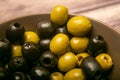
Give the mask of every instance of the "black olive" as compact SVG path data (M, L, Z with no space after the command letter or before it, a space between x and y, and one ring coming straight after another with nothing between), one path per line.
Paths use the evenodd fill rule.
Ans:
M68 35L70 39L72 37L72 33L71 35L67 30L66 25L59 27L56 29L55 35L59 33L62 33Z
M40 62L44 67L48 68L52 68L56 66L58 61L58 59L56 55L49 51L47 51L43 53L40 58Z
M1 38L0 41L0 61L4 64L5 64L10 60L11 54L10 53L11 49L11 45L9 41L7 39Z
M100 65L96 60L96 59L91 56L87 56L89 57L84 58L81 63L81 68L85 74L88 80L99 80L101 78L102 74L102 69Z
M49 50L49 46L51 39L49 38L44 38L46 39L41 39L39 43L40 48L41 52L43 52Z
M36 66L32 68L30 72L30 76L31 80L47 80L49 77L50 76L50 72L45 68L40 66Z
M9 74L7 69L3 67L0 66L0 80L8 80Z
M106 52L107 48L107 47L106 43L104 39L101 35L97 35L93 37L92 37L89 42L87 49L88 53L89 53L94 56L95 56L103 52Z
M55 29L55 24L53 23L49 20L42 20L44 21L40 21L37 25L37 32L39 35L39 36L43 38L47 38L51 37L51 36L55 31L56 27Z
M10 80L29 80L28 76L26 76L28 75L22 72L17 72L13 73L10 77Z
M12 23L6 30L5 34L7 39L11 42L13 43L16 42L20 42L22 40L25 30L24 26L20 25L22 24L16 23Z
M24 45L22 47L22 52L23 56L26 60L28 63L29 64L31 65L32 63L32 65L36 63L36 62L39 58L41 54L40 49L38 44L31 42L26 42L28 43L24 43Z
M10 72L14 72L19 71L25 72L27 69L27 64L25 59L21 56L16 56L18 57L13 57L8 64L8 68Z

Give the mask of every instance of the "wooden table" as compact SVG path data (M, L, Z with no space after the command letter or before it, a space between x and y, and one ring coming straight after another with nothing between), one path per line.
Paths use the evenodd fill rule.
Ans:
M120 0L0 0L0 23L6 22L6 21L20 17L28 15L40 14L45 13L50 13L51 9L56 5L62 5L66 6L69 10L69 14L76 14L83 15L100 20L101 21L110 25L110 27L114 29L115 31L120 33Z

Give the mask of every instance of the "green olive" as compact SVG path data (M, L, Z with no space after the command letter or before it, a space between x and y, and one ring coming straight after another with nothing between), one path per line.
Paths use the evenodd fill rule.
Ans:
M65 24L66 20L67 22L68 16L68 10L65 6L59 5L58 5L54 7L51 12L50 17L51 21L58 25L61 25Z
M60 71L65 72L66 72L76 67L77 63L77 58L75 54L71 52L68 52L66 53L59 58L58 63L58 67Z
M66 35L62 33L58 33L60 34L55 35L52 39L50 43L50 48L51 52L52 52L57 55L61 55L67 50L69 43L69 37Z
M52 73L50 77L51 79L52 80L63 80L64 77L62 73L58 72L53 72L55 73Z
M24 34L24 43L27 42L33 42L38 44L38 43L40 39L37 33L33 31L26 31Z
M21 56L22 56L22 46L18 44L14 44L13 46L12 44L12 57Z
M92 23L91 22L87 17L83 16L76 16L72 17L72 18L68 20L67 24L67 28L68 32L70 32L72 35L77 36L83 36L87 34L90 30L91 29L91 25Z
M82 70L83 69L75 68L71 70L66 73L64 77L64 80L85 80L85 77Z
M88 43L89 43L89 39L86 37L73 37L70 41L70 45L73 52L78 53L84 52L87 47Z

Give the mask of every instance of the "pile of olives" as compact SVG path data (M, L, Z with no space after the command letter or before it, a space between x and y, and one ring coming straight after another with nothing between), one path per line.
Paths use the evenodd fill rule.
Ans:
M50 20L44 20L37 23L36 27L36 31L29 31L25 29L24 25L23 25L19 23L11 23L6 30L5 33L6 38L0 38L0 80L107 80L109 79L104 76L106 75L107 76L112 68L113 66L113 62L111 57L107 52L107 45L102 35L96 35L91 37L92 23L87 17L81 15L77 16L70 17L68 13L68 9L65 6L59 5L53 8L50 14Z

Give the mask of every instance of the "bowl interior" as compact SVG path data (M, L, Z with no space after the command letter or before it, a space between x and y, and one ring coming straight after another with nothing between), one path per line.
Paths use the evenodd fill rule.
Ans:
M90 19L92 22L93 27L92 34L92 35L96 35L97 34L102 35L107 43L108 48L108 52L111 56L113 60L114 64L114 66L110 74L110 80L119 80L120 78L119 73L120 75L120 65L119 61L120 57L120 41L119 43L120 39L120 34L117 33L106 25L95 20L91 19ZM31 30L35 31L36 27L35 29L37 23L42 20L47 19L49 19L49 14L38 14L40 15L36 15L28 16L16 19L6 22L2 24L0 24L0 37L5 37L5 30L8 26L10 23L14 22L18 22L23 25L24 25L26 30Z

